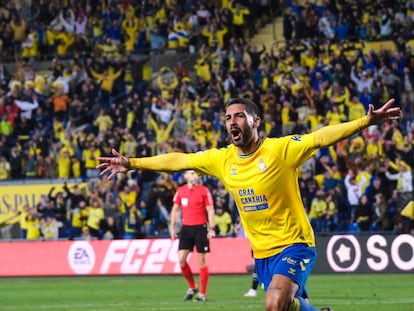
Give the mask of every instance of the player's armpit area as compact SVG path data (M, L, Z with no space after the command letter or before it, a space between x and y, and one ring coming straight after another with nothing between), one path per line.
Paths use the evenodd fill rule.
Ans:
M141 158L130 158L129 160L131 169L144 170L156 171L169 172L182 171L180 170L190 169L189 164L189 155L184 153L173 152L173 153L162 154L151 157Z
M319 148L323 147L327 147L332 145L359 132L369 126L368 117L364 117L353 121L330 126L326 126L314 132L314 137L315 147Z

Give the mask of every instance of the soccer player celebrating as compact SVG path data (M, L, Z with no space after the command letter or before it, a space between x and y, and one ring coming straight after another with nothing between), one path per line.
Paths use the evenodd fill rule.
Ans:
M314 233L306 215L300 194L298 182L298 168L316 153L318 149L328 147L361 131L371 125L376 125L401 118L401 109L393 106L395 100L391 99L375 111L371 104L366 116L355 120L321 128L311 133L302 135L291 135L280 138L259 137L258 130L261 120L257 106L250 100L245 98L231 99L227 105L225 115L225 124L232 143L225 148L208 150L196 153L168 153L145 158L128 158L113 150L114 157L101 157L97 159L101 162L96 168L102 169L101 175L108 175L109 179L117 174L133 169L171 172L192 169L201 174L211 175L220 179L234 199L245 231L253 251L259 282L266 292L265 299L265 309L273 311L318 310L301 297L316 258L315 241Z
M206 253L210 251L209 243L209 239L215 236L214 226L215 228L214 219L215 214L213 198L208 188L198 183L198 174L193 170L187 170L183 173L186 184L178 188L173 199L173 207L171 212L170 233L172 240L178 237L176 229L180 208L181 210L182 226L179 236L178 258L182 273L187 281L189 288L184 300L191 300L198 291L198 288L194 280L191 269L187 262L187 258L190 251L196 246L200 270L200 293L196 296L195 300L200 301L205 301L209 274L206 258Z

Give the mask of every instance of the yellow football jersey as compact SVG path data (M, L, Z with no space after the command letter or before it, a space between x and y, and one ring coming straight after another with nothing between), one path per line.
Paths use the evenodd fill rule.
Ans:
M219 149L213 149L190 155L190 166L196 169L197 173L215 176L221 180L229 193L233 196L239 212L243 226L251 244L255 258L266 258L279 253L286 247L294 243L304 243L310 246L315 246L314 234L306 214L299 190L297 168L316 153L313 133L301 136L296 135L279 138L264 138L258 150L249 156L238 155L236 146L232 145Z

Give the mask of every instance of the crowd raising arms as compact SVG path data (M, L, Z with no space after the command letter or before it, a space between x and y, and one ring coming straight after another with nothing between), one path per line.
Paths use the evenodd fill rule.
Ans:
M239 212L240 217L253 251L259 282L266 291L265 308L272 311L318 310L301 297L316 258L314 233L306 215L300 195L298 180L298 168L316 153L319 148L330 146L359 132L371 125L378 125L401 117L400 107L393 107L395 100L390 98L382 107L375 110L371 104L366 116L356 120L335 125L327 126L305 135L291 135L279 138L259 137L258 129L261 123L258 107L250 100L245 98L237 98L231 100L227 105L225 114L226 126L231 142L226 148L212 149L197 153L185 153L175 152L144 158L129 158L112 149L113 157L99 157L100 164L96 167L102 170L100 175L112 179L116 174L126 172L131 169L170 172L193 170L202 175L210 175L219 178L233 197Z

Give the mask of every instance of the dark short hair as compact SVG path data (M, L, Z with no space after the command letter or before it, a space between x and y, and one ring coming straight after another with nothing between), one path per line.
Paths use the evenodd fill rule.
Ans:
M254 116L258 116L259 114L259 110L256 104L251 100L247 98L233 98L235 99L230 99L230 100L226 106L226 111L228 107L234 104L244 104L247 112L248 113Z

